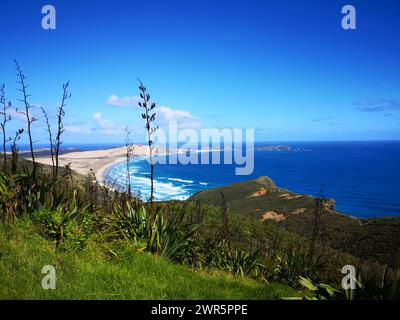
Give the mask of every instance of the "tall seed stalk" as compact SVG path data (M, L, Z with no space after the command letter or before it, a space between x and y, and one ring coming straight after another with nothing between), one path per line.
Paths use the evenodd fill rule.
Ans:
M316 244L318 237L321 224L321 217L324 211L325 207L325 199L323 193L323 186L321 186L316 198L315 199L314 210L314 214L313 229L308 254L308 260L311 265L315 249Z
M59 165L59 161L60 147L62 143L61 138L62 133L65 131L63 123L63 118L65 115L66 100L67 100L72 97L69 91L69 81L64 84L63 85L63 93L61 103L58 109L57 110L57 132L54 143L55 170L54 175L55 179L57 179L58 175Z
M152 124L155 120L156 113L152 111L155 109L156 105L154 102L150 102L150 96L147 92L147 90L140 79L138 79L139 83L139 88L141 101L138 102L138 106L144 109L144 113L142 113L142 117L145 121L145 125L147 133L147 139L149 151L150 173L151 188L150 193L150 215L149 219L150 231L150 239L152 234L152 227L154 216L154 169L153 146L153 142L152 138L153 134L157 131L158 127Z
M233 255L232 256L232 251L230 235L229 224L228 208L227 206L225 197L223 193L224 192L220 192L221 198L221 203L222 223L222 237L227 247L227 250L229 258L232 259Z
M6 145L10 140L11 142L11 137L7 137L6 130L6 126L7 122L11 121L11 117L8 113L8 109L12 108L11 107L11 103L10 101L6 102L5 90L5 86L3 83L0 87L0 103L2 107L2 110L0 111L0 115L2 115L2 121L0 124L0 128L2 132L3 138L3 153L4 167L4 171L7 172L7 162L6 149Z
M33 176L36 177L36 165L34 152L33 147L32 131L31 127L33 123L38 120L36 118L30 115L30 110L33 106L29 104L28 99L31 96L27 92L28 85L26 83L26 77L23 72L20 66L16 60L14 60L15 62L17 73L19 80L16 82L20 84L19 90L23 95L23 99L17 99L22 102L23 102L25 110L20 112L21 114L25 115L27 123L27 130L29 141L30 151L33 164Z
M131 132L127 126L125 129L125 134L126 134L125 138L126 152L126 191L128 195L129 201L131 198L132 193L131 190L131 183L130 170L131 156L134 148L133 143L131 137Z
M63 85L63 94L60 106L58 107L56 116L57 120L57 131L54 139L49 119L47 113L43 107L41 107L42 112L44 116L46 125L46 129L48 133L50 146L50 152L52 164L52 176L54 187L54 193L55 191L55 184L58 177L60 147L62 143L61 140L61 136L64 131L63 120L65 113L64 109L66 105L66 100L71 97L70 93L68 91L69 82Z
M55 163L54 154L54 150L53 137L52 133L51 126L47 113L43 107L41 107L41 110L45 119L46 127L46 131L48 132L50 148L50 152L52 164L52 171L53 183L54 181Z
M15 135L12 141L13 141L11 146L12 154L12 160L11 173L13 174L17 173L18 165L18 150L16 142L20 139L24 131L24 129L18 129L18 131L16 131Z

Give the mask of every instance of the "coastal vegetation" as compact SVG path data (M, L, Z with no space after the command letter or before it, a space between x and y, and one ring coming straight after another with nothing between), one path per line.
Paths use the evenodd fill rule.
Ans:
M314 236L313 229L317 204L316 200L322 197L313 197L296 193L277 187L273 181L265 177L255 180L247 181L218 188L203 191L196 194L190 200L199 201L204 204L213 205L218 205L220 198L220 193L223 192L230 209L235 212L256 219L265 223L278 225L288 231L311 240ZM391 217L358 219L341 213L334 210L334 200L325 198L324 203L325 208L321 214L317 242L324 244L328 247L345 252L355 257L373 262L379 262L382 266L387 265L395 268L400 265L400 239L399 235L400 223L400 217Z
M385 238L389 249L385 251L375 243L370 246L375 251L368 255L362 250L363 243L356 228L356 224L380 226L381 220L367 222L341 216L333 210L333 203L321 194L316 197L299 195L278 188L268 177L201 192L186 201L154 202L154 170L152 134L157 130L155 107L145 86L139 81L140 106L145 111L142 115L147 132L150 163L151 196L148 202L132 195L128 179L125 190L118 190L100 184L92 171L86 178L74 172L68 167L60 168L58 158L61 148L66 101L70 97L69 82L63 85L63 96L56 116L58 128L53 132L46 110L43 111L49 137L52 166L36 163L31 126L37 119L31 115L25 74L16 62L28 136L31 159L20 159L16 143L25 130L19 129L13 138L6 138L6 123L12 119L7 114L14 104L6 102L4 85L1 89L3 145L11 143L12 155L4 153L0 174L0 270L2 283L0 297L24 299L51 298L76 299L229 299L346 299L355 298L378 299L398 299L400 295L397 248L392 250L399 240L394 238L397 231L373 233ZM349 264L357 266L359 290L351 294L340 287L341 267ZM57 271L57 290L46 291L40 288L41 268L49 264L55 266ZM126 131L127 165L128 170L132 145L130 130ZM396 227L399 221L394 218L391 222Z

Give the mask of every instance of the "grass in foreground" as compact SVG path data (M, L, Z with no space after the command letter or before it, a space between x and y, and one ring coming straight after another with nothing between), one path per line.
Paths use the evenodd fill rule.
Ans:
M91 242L82 252L56 250L54 244L44 239L37 233L33 224L29 221L23 219L11 228L0 224L0 299L278 299L282 297L291 297L299 294L288 286L277 284L264 284L245 278L231 276L221 272L194 271L182 266L177 265L150 254L137 253L135 249L128 245L114 245L112 249L119 257L116 257L109 251ZM45 290L41 288L42 277L41 270L44 265L54 265L57 273L57 288L53 290Z

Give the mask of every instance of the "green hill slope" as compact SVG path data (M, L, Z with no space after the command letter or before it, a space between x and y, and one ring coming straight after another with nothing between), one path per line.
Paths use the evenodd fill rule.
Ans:
M82 251L56 251L53 244L39 236L30 221L21 220L12 228L0 224L0 299L274 299L297 295L296 291L285 285L260 283L244 277L234 277L222 272L196 272L186 267L174 264L154 255L149 254L137 253L136 249L126 244L114 244L112 248L100 247L95 243L91 243ZM57 275L56 290L45 290L41 288L42 275L41 270L44 265L53 265L56 269Z
M298 194L277 187L273 181L267 177L260 177L259 179L234 184L214 189L202 191L191 197L190 201L199 201L200 203L217 206L221 206L221 192L223 193L229 208L234 212L255 218L264 223L273 223L281 226L290 231L302 236L310 238L312 234L314 215L315 200L312 196ZM321 220L321 228L320 237L322 242L333 248L346 252L357 257L395 266L400 265L400 217L394 217L371 219L357 219L334 211L334 201L327 198L325 210Z

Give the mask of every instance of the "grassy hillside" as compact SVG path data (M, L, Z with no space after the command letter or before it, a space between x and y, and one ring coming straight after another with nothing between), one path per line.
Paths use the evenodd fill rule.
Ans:
M294 296L306 286L300 280L306 278L315 283L329 284L340 290L341 267L348 264L356 266L363 280L367 279L375 289L384 271L382 266L369 262L365 265L364 260L322 243L315 245L308 239L315 199L278 189L268 177L203 192L186 201L169 201L157 203L152 222L149 204L123 194L99 186L93 177L82 177L66 170L56 182L49 181L48 166L39 166L38 177L22 169L23 174L9 175L0 172L0 194L3 204L0 208L0 298L37 299L270 299ZM55 266L57 271L57 290L45 291L40 286L42 275L40 269L47 264ZM356 223L355 219L333 213L330 201L324 214ZM299 232L301 223L292 227L290 223L295 217L304 217L306 232ZM337 290L336 299L345 297L343 292ZM389 282L394 279L393 272L389 270ZM323 234L327 234L324 220Z
M202 191L193 196L190 200L216 206L221 206L221 191L224 195L228 206L232 211L254 218L268 224L277 224L292 232L307 238L311 238L314 218L315 199L307 195L301 195L276 187L273 181L266 177L261 177L254 180L234 184L219 188ZM395 266L400 265L400 217L392 217L376 219L357 219L339 213L333 210L334 200L326 200L327 204L321 219L321 225L320 238L322 242L333 248L340 250L361 258Z
M296 291L285 285L260 283L244 277L237 277L221 272L195 271L186 267L177 265L149 253L138 253L134 247L126 243L114 244L108 247L92 241L81 251L66 251L56 250L53 243L41 237L38 233L35 226L27 219L23 219L13 226L0 225L0 299L276 299L281 297L296 296ZM49 264L55 266L57 274L56 290L45 290L41 288L41 267Z

